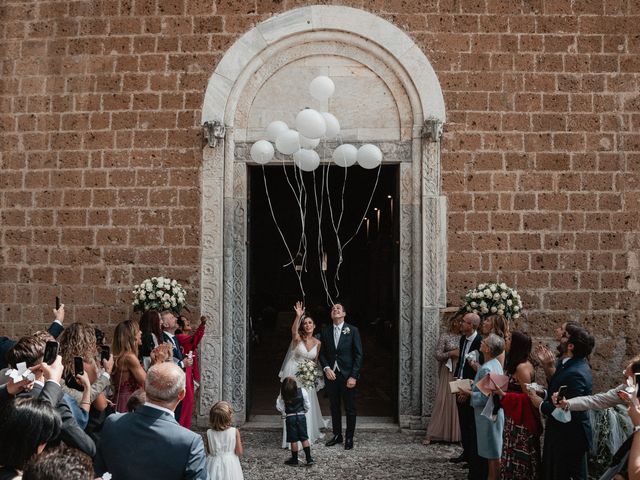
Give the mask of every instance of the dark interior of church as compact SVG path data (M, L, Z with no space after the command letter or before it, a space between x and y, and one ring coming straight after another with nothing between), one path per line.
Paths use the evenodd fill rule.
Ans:
M398 166L390 165L368 171L356 165L346 169L333 165L322 165L313 172L302 172L294 167L281 165L249 168L249 217L248 274L249 292L248 399L250 415L276 415L275 402L279 389L278 373L290 343L295 301L303 300L302 286L306 311L316 322L316 331L332 322L329 314L332 303L342 302L347 312L346 322L358 327L362 337L364 360L357 391L358 416L396 417L398 356L398 224ZM325 391L321 390L318 396L324 416L330 415ZM336 230L342 246L342 264L336 277L339 252ZM306 240L302 237L302 215Z

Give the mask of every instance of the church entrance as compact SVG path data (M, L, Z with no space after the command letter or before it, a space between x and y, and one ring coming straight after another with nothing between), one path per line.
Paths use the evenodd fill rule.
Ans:
M307 314L313 317L318 330L331 322L329 313L332 302L343 303L347 311L346 321L359 327L363 341L364 361L358 388L358 416L397 417L398 407L399 250L399 165L383 165L380 172L353 166L346 171L334 165L322 165L313 173L296 174L294 166L248 166L248 253L247 410L248 416L276 414L275 402L279 389L278 373L291 340L291 327L294 316L293 304L302 298L301 282ZM301 244L301 214L294 191L306 191L302 198L306 205L304 220L306 239L306 259ZM339 233L343 258L338 277L336 271L339 249L335 231L342 211ZM329 406L325 391L321 390L318 395L323 414L329 417ZM290 264L292 255L300 280ZM283 236L291 252L290 256L283 242Z

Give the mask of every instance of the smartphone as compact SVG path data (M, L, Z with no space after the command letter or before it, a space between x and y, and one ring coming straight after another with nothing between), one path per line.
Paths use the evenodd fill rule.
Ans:
M47 341L46 344L43 358L43 362L50 365L54 363L58 354L59 346L57 341Z
M566 385L562 385L564 386L560 386L557 392L557 398L558 402L564 399L566 399L565 398L567 387Z
M55 299L55 306L56 310L59 310L60 308L61 303L60 302L60 297L56 296Z
M108 361L110 357L110 347L107 345L102 345L101 348L101 360L103 360Z
M75 356L74 359L74 369L75 375L83 375L84 373L84 369L83 358L81 357Z

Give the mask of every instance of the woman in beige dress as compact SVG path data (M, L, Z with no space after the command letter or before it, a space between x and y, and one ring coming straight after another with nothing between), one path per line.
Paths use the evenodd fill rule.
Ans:
M455 395L450 393L449 382L453 381L452 371L459 356L460 326L461 317L457 312L449 320L449 330L441 334L438 343L435 356L439 364L439 379L436 398L425 438L422 443L427 446L431 441L460 442L461 438Z

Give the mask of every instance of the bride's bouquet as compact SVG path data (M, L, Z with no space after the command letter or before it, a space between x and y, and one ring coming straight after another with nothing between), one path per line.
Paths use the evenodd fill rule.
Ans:
M317 365L314 361L310 360L305 360L298 363L298 368L296 372L296 378L299 384L308 389L316 388L318 382L322 375L321 371L319 370Z

